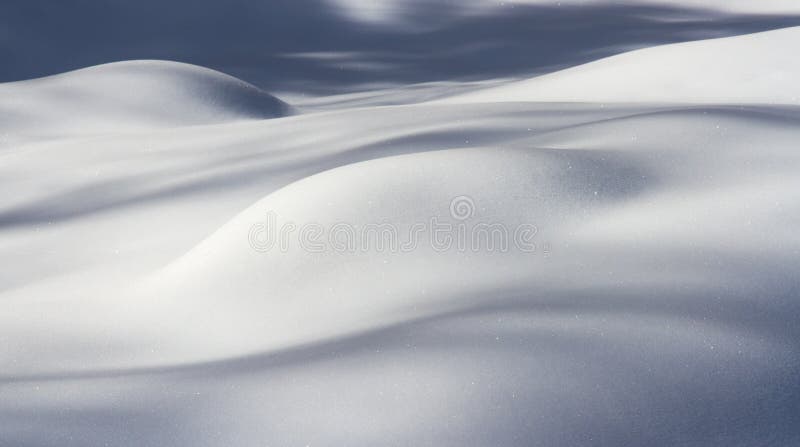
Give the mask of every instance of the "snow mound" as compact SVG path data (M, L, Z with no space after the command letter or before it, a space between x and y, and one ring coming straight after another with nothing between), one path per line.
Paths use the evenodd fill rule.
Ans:
M329 445L331 439L348 439L347 445L372 445L386 433L396 434L401 445L757 445L764 439L797 446L798 302L800 170L800 107L637 107L614 105L499 103L367 108L268 120L36 144L4 156L0 190L13 191L18 205L0 221L16 223L0 231L0 282L11 288L0 292L8 312L0 312L2 387L0 437L24 445L97 445L111 434L125 436L117 445L223 445ZM430 242L433 217L446 226L497 224L510 230L526 223L536 225L535 251L491 251L485 243L438 252ZM400 251L335 248L328 238L334 229L369 225L392 224L405 243L414 224L428 225L417 245ZM299 234L307 224L324 228L322 251L300 245ZM289 230L289 245L266 248L262 224ZM52 417L53 430L15 422L53 413L55 408L70 409Z
M176 62L143 60L111 63L38 79L4 84L0 84L0 133L10 133L28 136L47 136L143 130L158 128L218 123L246 119L263 119L284 116L290 111L287 104L254 86L231 76L207 68Z
M800 43L800 26L748 35L659 46L630 52L543 76L448 98L444 102L497 102L520 101L563 102L617 102L755 104L800 104L800 85L795 81L800 75L800 61L792 55Z
M348 165L308 177L279 190L251 206L162 272L144 295L160 297L156 307L173 301L176 312L191 313L191 320L204 334L188 335L213 340L202 344L203 356L213 351L246 353L285 348L331 336L338 336L418 317L456 296L519 276L531 277L530 271L542 270L542 257L515 249L509 240L509 250L484 257L485 248L478 253L434 240L433 228L464 223L469 231L481 223L503 225L514 231L524 225L553 227L563 219L565 211L580 206L592 206L595 189L636 189L640 184L621 185L620 177L636 169L623 170L592 155L566 151L534 151L481 147L406 154ZM303 232L317 224L322 231L318 242L308 241ZM191 333L192 328L182 327L163 338L177 341ZM270 237L277 243L278 231L296 228L281 244L268 246ZM598 163L607 165L609 171L596 174L590 169ZM469 215L462 221L453 215L458 209ZM573 175L561 174L569 168ZM562 192L560 183L569 184ZM474 176L480 170L486 176Z

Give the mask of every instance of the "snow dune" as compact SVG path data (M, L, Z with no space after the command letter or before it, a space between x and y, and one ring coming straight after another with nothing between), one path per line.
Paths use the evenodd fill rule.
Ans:
M486 102L509 101L572 102L628 102L761 104L800 104L800 85L796 81L800 73L800 61L793 55L800 42L800 26L749 35L683 43L647 48L622 54L543 76L449 98L446 102Z
M241 80L206 68L181 63L161 61L130 61L102 65L39 79L4 84L0 84L0 118L0 132L35 137L45 137L153 129L224 122L246 119L262 119L283 116L289 112L288 106L280 100Z
M798 366L794 267L800 247L792 222L800 218L795 174L800 166L793 143L800 135L796 109L716 107L635 108L520 104L483 104L366 109L168 132L153 142L159 157L137 152L135 143L120 144L135 169L180 157L190 147L192 163L222 165L218 170L198 170L187 184L225 184L224 192L205 189L103 210L5 232L6 263L34 256L14 242L47 250L54 265L86 256L79 271L5 291L4 300L15 312L0 316L3 338L19 341L4 346L4 402L16 403L3 414L16 420L33 413L50 422L48 431L13 423L3 433L6 438L75 445L97 442L114 432L119 444L156 444L166 436L194 446L268 440L279 444L318 443L344 437L352 444L367 445L389 432L403 442L531 444L656 442L674 438L676 426L692 440L707 445L726 445L734 439L752 444L765 437L792 442L798 435L789 424L796 400L792 385ZM549 253L435 253L424 245L408 253L309 253L295 246L287 252L255 252L248 242L249 230L271 211L296 223L397 222L403 226L435 216L448 220L450 200L464 194L475 200L475 219L511 225L529 221L542 229L536 240L550 245ZM53 144L23 155L30 160L70 147ZM236 183L245 166L230 162L244 158L253 174L247 184ZM88 240L104 240L108 250L79 250ZM61 406L71 408L69 419L48 412ZM751 421L740 429L723 422L728 418ZM107 140L73 146L102 148L112 144ZM146 266L130 269L118 255ZM42 307L55 305L62 311L42 313ZM652 425L648 432L625 429Z
M799 31L789 30L642 50L551 75L438 101L399 106L346 108L286 116L289 106L243 82L203 68L151 61L107 65L40 80L0 85L7 145L0 157L0 439L14 445L220 446L237 445L492 445L515 446L592 445L797 445L800 441L798 290L800 199L800 109L793 102L795 62L786 56ZM535 251L435 250L426 232L412 251L307 249L294 238L286 249L256 250L252 233L274 212L277 225L394 224L402 236L419 223L535 225ZM459 216L456 199L471 212Z

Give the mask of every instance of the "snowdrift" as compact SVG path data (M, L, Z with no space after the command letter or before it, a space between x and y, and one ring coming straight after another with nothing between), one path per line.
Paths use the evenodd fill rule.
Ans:
M119 195L107 210L65 218L54 213L47 224L27 223L2 232L4 275L33 263L39 276L2 294L10 312L0 314L0 349L3 416L13 421L35 414L54 419L48 425L13 423L0 426L2 437L36 444L87 445L114 435L120 445L158 445L165 437L196 446L263 442L332 445L331 439L346 439L349 445L372 445L390 432L402 444L597 445L663 443L687 439L702 445L758 444L764 438L790 445L800 437L792 421L797 406L797 269L800 244L795 223L800 219L797 140L800 136L800 114L792 107L635 107L520 103L508 104L424 105L330 112L275 120L175 129L154 134L42 145L5 158L10 168L50 158L84 156L80 167L67 169L57 181L86 204L96 199L97 185L81 173L127 158L127 170L112 175L162 174L174 181L165 190L191 193L140 195L135 181L113 184ZM294 243L284 250L257 251L250 238L253 226L265 222L272 211L278 224L358 225L394 222L405 235L410 225L436 217L447 223L535 224L538 252L434 251L425 238L410 252L307 250ZM469 196L472 210L464 215L452 202ZM8 181L24 190L40 190L47 184ZM68 417L49 414L53 407L69 407ZM178 165L194 173L188 178L173 175ZM140 152L144 139L152 140L153 152ZM53 277L60 265L74 271Z
M284 116L290 111L287 104L251 85L228 75L198 66L166 61L128 61L102 65L39 79L4 84L0 84L0 132L17 135L34 136L55 136L142 130L169 127L217 123L248 119L263 119Z
M152 60L106 65L43 79L0 85L0 267L0 443L61 446L404 445L596 446L677 445L710 446L799 445L800 259L800 108L795 103L797 64L787 53L797 47L797 28L774 32L641 50L539 78L438 101L389 107L348 106L333 100L325 112L290 115L287 104L234 78L198 67ZM355 243L331 236L335 228L356 230ZM451 237L446 247L432 234L435 223ZM436 83L428 86L438 99L454 92ZM507 244L489 245L489 238L504 228ZM387 224L397 232L396 246L382 237ZM481 240L473 238L479 224L491 225ZM525 244L515 237L519 228L527 229Z
M444 100L444 102L486 102L509 101L566 102L601 102L756 104L800 104L800 85L795 81L800 75L800 62L793 56L795 48L800 47L800 27L796 27L748 35L659 46L630 52L554 73L497 87L460 95Z

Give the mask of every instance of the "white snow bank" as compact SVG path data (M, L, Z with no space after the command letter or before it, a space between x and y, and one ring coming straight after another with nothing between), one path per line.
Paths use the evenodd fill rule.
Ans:
M374 445L389 434L402 445L638 445L643 444L756 445L764 438L792 446L800 435L791 420L796 411L798 280L800 197L798 181L800 118L795 107L639 107L510 103L375 108L32 145L4 156L0 189L19 196L0 215L0 261L6 289L0 296L7 312L0 312L1 415L0 437L24 445L95 445L113 436L115 445L177 445L210 446L245 444L309 445ZM466 223L535 224L539 252L433 251L424 239L410 252L308 252L294 242L287 251L257 252L249 243L250 230L273 210L282 222L320 225L394 223L402 230L435 217L452 224L451 200L470 196L474 214Z
M0 157L0 438L13 445L217 446L240 445L496 445L525 447L563 445L797 445L800 289L800 175L800 107L788 105L551 104L523 98L527 83L481 93L488 97L472 103L359 108L265 120L225 121L281 115L284 105L231 78L191 66L141 62L99 67L42 80L0 86L20 106L3 111L6 132L74 137L10 146ZM551 76L578 90L533 90L587 100L605 95L623 102L692 97L792 101L761 76L792 73L793 60L781 58L797 31L788 31L652 49L663 58L643 51L596 63L600 67L633 58L620 73L571 81L571 71ZM535 251L491 251L485 244L439 251L431 244L432 218L449 225L486 223L513 230L526 223L536 226ZM338 223L359 227L393 223L403 244L415 224L429 225L411 250L366 250L363 238L353 250L337 250L327 237L320 252L300 244L300 226L319 225L328 237ZM279 224L295 224L288 247L258 250L251 237L271 212ZM716 48L736 41L754 66ZM661 97L651 86L671 86Z
M202 67L176 62L143 60L105 64L49 77L0 85L0 134L36 136L70 135L135 130L214 123L245 119L261 119L283 116L290 110L285 103L250 84L222 73Z
M633 107L517 103L374 108L32 146L3 158L2 190L20 190L27 199L1 214L0 253L4 277L29 281L1 292L6 312L0 312L1 416L0 437L24 445L95 445L114 435L115 445L177 445L210 446L263 443L281 445L373 445L388 433L402 445L711 445L796 444L797 317L800 200L798 140L800 117L795 107ZM394 223L402 230L435 217L452 224L451 200L470 196L474 215L463 223L536 224L537 252L433 251L424 238L409 252L308 252L294 242L287 251L258 252L250 244L249 231L273 210L281 222L318 225ZM60 160L70 161L50 182L46 175L24 175ZM122 275L134 259L148 266L153 276ZM78 274L52 282L52 266L71 266ZM148 139L153 151L139 150Z
M515 101L563 102L639 102L800 104L800 85L796 81L800 76L800 60L794 54L800 43L800 26L749 35L659 46L630 52L554 73L502 86L455 96L443 102L482 102Z

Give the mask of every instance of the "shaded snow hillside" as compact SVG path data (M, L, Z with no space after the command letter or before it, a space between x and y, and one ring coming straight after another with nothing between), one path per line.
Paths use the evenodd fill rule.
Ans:
M800 45L800 27L748 35L652 47L623 54L543 76L454 97L446 101L455 102L535 101L546 102L630 102L725 103L800 104L800 60L794 54Z
M3 158L2 191L14 191L15 199L0 219L11 226L0 229L4 313L0 313L1 364L0 437L22 445L89 445L158 446L167 438L176 445L213 446L245 444L311 445L373 445L388 432L402 444L531 446L680 444L684 440L707 446L754 445L767 438L791 446L800 439L794 419L800 397L794 384L800 367L797 329L800 196L798 191L800 115L795 107L637 107L508 103L385 107L30 145ZM426 242L410 252L308 252L293 242L288 251L256 251L249 234L272 210L282 222L363 225L393 221L403 228L436 217L453 224L452 200L467 195L474 205L467 223L534 224L540 229L535 241L550 247L535 252L433 251ZM61 170L46 170L55 161L65 162Z
M254 67L305 89L286 103L248 83L203 67L149 59L102 65L40 79L0 84L0 446L73 447L425 446L576 447L664 446L743 447L800 445L800 232L800 132L798 28L746 35L789 17L703 15L687 7L705 2L681 0L676 8L651 6L657 2L517 2L474 11L441 28L408 28L395 8L450 17L449 0L348 2L348 9L317 0L224 3L168 1L148 35L137 18L151 14L146 2L104 2L110 19L65 43L84 49L84 60L105 59L109 54L81 44L105 33L129 55L147 49L134 41L183 51L247 70ZM27 17L58 34L61 10L77 20L101 2L38 9L36 0L10 0L0 11L13 13L23 29ZM318 97L320 84L311 78L370 88ZM707 36L741 36L654 47L602 60L611 53ZM199 25L208 19L219 23L217 35ZM535 78L551 66L574 68ZM506 76L524 69L524 82ZM731 7L758 10L740 0Z
M228 75L198 66L166 61L129 61L102 65L44 78L0 85L0 133L31 136L52 136L139 130L225 122L246 119L262 119L282 116L288 113L289 107L278 99L251 85Z

